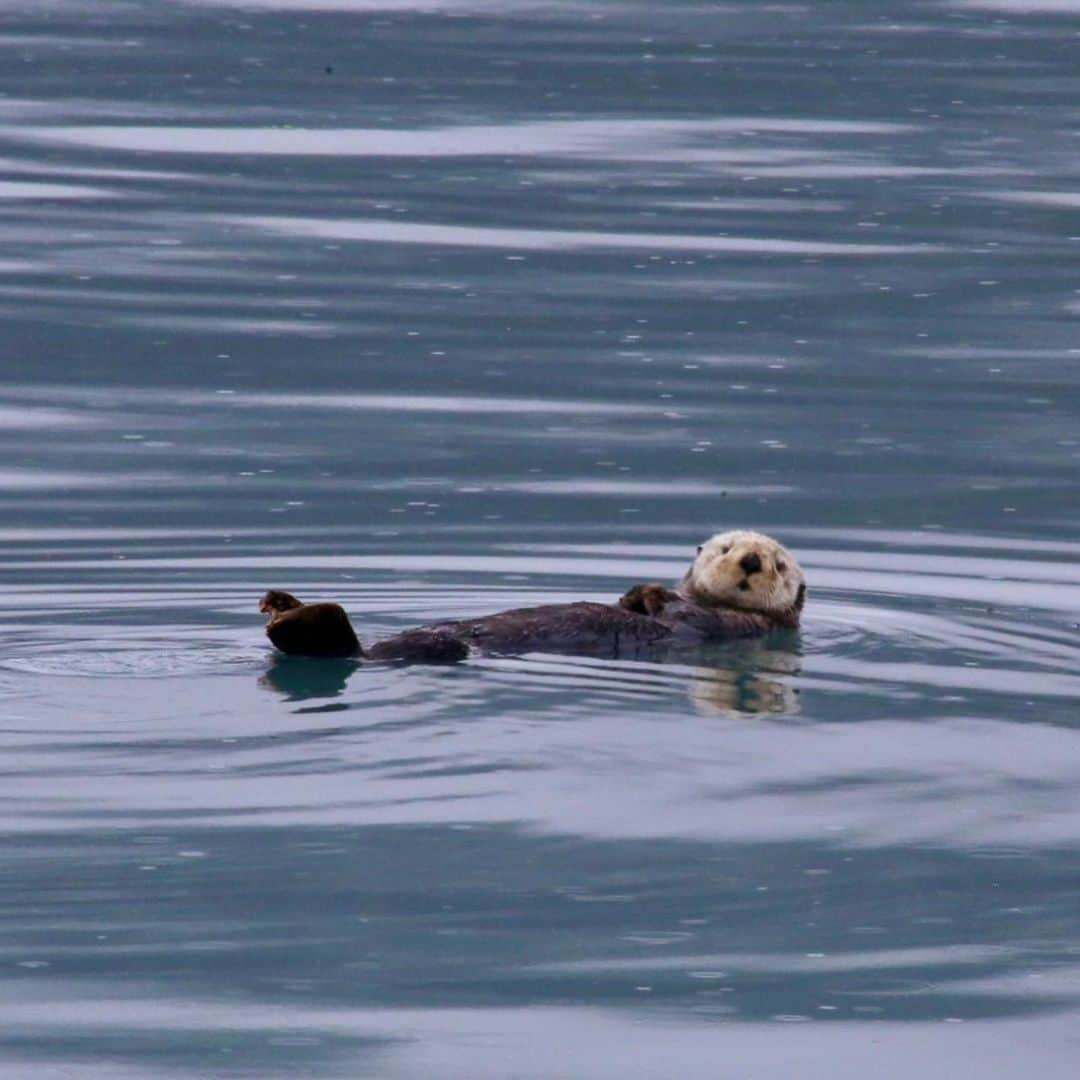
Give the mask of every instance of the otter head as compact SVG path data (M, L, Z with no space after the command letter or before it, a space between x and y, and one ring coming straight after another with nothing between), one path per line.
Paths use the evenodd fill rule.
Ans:
M763 612L796 625L805 597L805 583L802 571L795 559L781 544L766 535L749 531L732 531L715 535L699 547L695 558L679 586L679 593L705 607L729 607Z
M303 606L301 602L294 596L282 590L270 590L262 598L259 604L259 611L269 615L270 620L287 611Z

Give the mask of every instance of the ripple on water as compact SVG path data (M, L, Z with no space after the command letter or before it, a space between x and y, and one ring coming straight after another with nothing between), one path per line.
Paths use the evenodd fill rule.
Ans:
M151 639L138 646L99 644L92 648L45 648L31 655L8 656L0 660L0 667L16 672L56 677L145 678L162 678L189 675L207 676L233 674L258 664L265 655L264 649L216 643L188 643L181 647L170 641L155 641Z

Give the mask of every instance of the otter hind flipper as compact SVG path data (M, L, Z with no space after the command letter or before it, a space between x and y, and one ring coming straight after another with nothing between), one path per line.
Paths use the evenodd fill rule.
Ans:
M278 649L288 654L321 657L343 657L363 655L363 651L343 608L333 603L299 604L272 616L266 627L267 636Z

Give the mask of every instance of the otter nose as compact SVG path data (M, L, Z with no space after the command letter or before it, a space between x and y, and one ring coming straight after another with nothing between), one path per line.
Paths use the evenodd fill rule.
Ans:
M755 551L742 557L738 564L745 574L749 575L761 570L761 562L759 556Z

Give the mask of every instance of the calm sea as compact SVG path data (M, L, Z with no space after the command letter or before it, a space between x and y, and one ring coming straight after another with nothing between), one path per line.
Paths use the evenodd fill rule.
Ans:
M0 1074L6 1080L273 1080L696 1080L1069 1078L1080 1074L1080 4L1072 0L937 0L715 3L662 0L6 0L0 27L0 346ZM693 663L651 664L531 656L416 669L283 659L265 641L256 602L268 586L346 604L364 641L428 620L554 599L613 598L635 581L675 579L711 532L738 526L773 532L798 554L810 586L800 635L712 649Z

